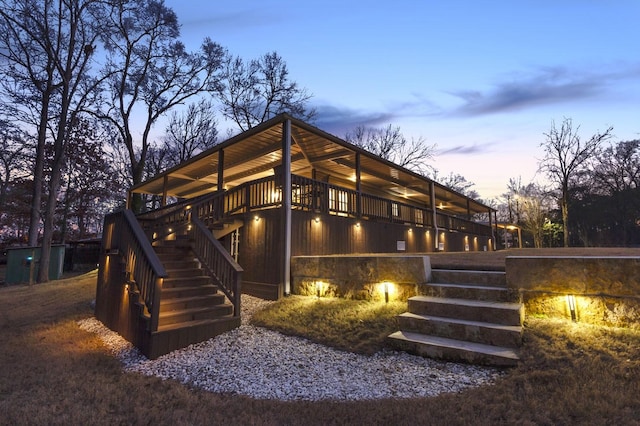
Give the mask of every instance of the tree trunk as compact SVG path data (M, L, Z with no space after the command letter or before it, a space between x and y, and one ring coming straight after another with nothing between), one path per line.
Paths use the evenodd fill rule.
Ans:
M568 191L563 189L561 204L562 217L563 225L563 243L564 247L569 247L569 216L568 195Z
M37 142L35 163L33 176L34 176L30 214L30 220L28 240L28 245L34 247L38 245L39 228L40 228L42 192L43 182L44 155L48 118L48 107L50 98L49 91L49 87L43 94L42 107L38 132L38 138Z

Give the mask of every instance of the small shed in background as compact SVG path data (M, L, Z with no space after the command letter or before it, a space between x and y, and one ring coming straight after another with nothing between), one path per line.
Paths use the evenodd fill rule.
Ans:
M37 269L39 263L41 250L40 247L16 247L7 249L7 264L5 280L6 284L17 284L34 282L36 277ZM52 280L58 279L62 276L64 263L65 249L65 245L53 245L51 248L51 254L49 270L49 279Z

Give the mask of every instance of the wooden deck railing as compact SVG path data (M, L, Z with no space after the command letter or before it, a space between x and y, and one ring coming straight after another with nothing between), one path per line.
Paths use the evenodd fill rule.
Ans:
M106 215L103 229L109 229L109 240L103 243L105 252L117 252L124 257L126 272L126 280L129 285L135 285L150 315L149 331L156 331L158 326L161 292L163 279L168 275L134 214L129 209Z
M433 210L365 193L359 193L354 190L292 174L292 208L300 210L352 217L407 224L413 226L434 227L433 218ZM216 196L203 198L201 202L191 202L203 222L209 227L214 223L238 213L246 213L250 211L278 207L282 202L282 190L277 176L271 176L240 185ZM489 226L436 210L436 221L438 229L467 232L479 235L492 235Z
M198 217L192 217L192 222L193 226L192 233L195 254L214 282L234 305L234 316L240 316L240 311L241 277L243 270L234 260L227 251L213 236L211 232L205 224Z

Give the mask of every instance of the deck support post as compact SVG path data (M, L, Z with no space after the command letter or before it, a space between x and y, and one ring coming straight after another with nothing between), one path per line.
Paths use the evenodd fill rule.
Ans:
M436 206L435 189L435 184L432 180L430 183L430 190L431 204L433 221L434 233L434 239L435 249L438 250L439 246L438 241L439 243L438 227Z
M165 175L163 179L163 190L161 202L161 207L165 207L167 205L168 191L168 179L169 181L168 175Z
M217 186L216 191L220 191L224 190L224 151L225 150L221 149L218 151L218 155L217 178Z
M291 120L286 118L283 123L282 154L282 176L283 180L282 197L283 223L284 230L283 235L284 239L283 256L283 274L284 294L289 295L291 291L290 275L291 255L292 206L291 167Z
M357 195L356 204L356 214L359 219L362 215L362 205L361 182L361 160L360 153L356 151L355 158L355 163L356 191Z

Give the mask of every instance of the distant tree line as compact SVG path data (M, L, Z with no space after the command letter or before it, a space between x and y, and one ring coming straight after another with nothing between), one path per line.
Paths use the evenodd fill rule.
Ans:
M580 139L579 126L574 125L571 119L566 118L559 127L554 122L541 145L545 154L539 165L539 170L549 179L547 186L535 183L523 184L520 179L511 179L499 206L500 217L502 221L520 226L524 233L525 246L539 247L572 246L640 246L640 140L613 142L611 138L612 128L593 135L587 140Z

